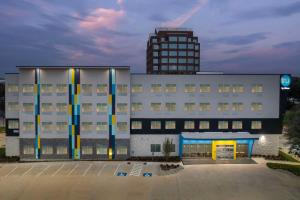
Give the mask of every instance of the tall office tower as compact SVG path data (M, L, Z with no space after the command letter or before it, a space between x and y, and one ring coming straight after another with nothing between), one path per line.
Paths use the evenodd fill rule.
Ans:
M155 33L151 33L147 42L147 74L195 74L199 71L200 67L200 44L198 41L198 37L194 36L192 29L180 28L156 28Z

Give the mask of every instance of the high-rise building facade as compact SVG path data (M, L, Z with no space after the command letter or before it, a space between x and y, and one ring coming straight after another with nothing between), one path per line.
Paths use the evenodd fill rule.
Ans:
M200 44L198 41L198 37L194 35L192 29L180 28L156 28L155 33L151 33L147 42L147 74L195 74L200 70Z

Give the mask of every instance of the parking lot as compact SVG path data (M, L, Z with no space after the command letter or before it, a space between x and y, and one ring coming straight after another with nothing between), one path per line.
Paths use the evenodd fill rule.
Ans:
M131 163L123 162L109 162L101 161L97 162L80 161L76 162L59 162L29 163L3 164L0 165L0 177L5 178L15 176L23 177L26 176L30 176L34 177L45 176L53 177L58 176L137 176L135 177L144 176L155 176L159 174L159 165L156 163L130 162Z

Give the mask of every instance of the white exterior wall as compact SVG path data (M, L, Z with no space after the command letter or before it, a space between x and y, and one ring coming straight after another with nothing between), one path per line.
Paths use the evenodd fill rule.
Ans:
M19 146L19 137L15 137L11 136L12 137L6 137L5 140L6 145L6 149L5 154L6 152L6 156L10 157L11 156L18 156L20 155Z
M155 151L154 156L163 156L163 144L166 138L173 140L173 144L175 144L175 152L170 153L170 156L178 156L179 154L179 135L160 135L156 134L158 135L131 135L130 140L130 144L131 150L130 155L135 157L140 156L152 156L151 148L151 144L161 144L161 152L156 152Z
M279 118L279 99L280 95L279 80L279 75L196 75L165 75L133 74L131 77L131 85L138 84L142 84L143 88L143 93L135 93L131 95L131 102L139 102L143 103L143 110L138 112L131 112L131 117L134 118L225 118ZM217 109L218 103L223 103L223 102L227 103L231 106L233 102L242 102L244 105L244 111L233 112L231 108L228 112L219 112ZM231 86L234 84L242 84L244 87L244 93L218 93L218 88L219 84L227 84ZM164 91L166 84L176 84L177 93L151 93L151 84L161 84L163 92ZM176 103L176 112L168 112L164 109L159 112L151 111L150 103L162 103L162 108L165 108L165 102ZM184 103L190 103L188 102L196 103L197 109L193 112L188 112L184 111ZM211 110L208 112L199 112L199 103L209 103L211 104ZM259 112L255 112L251 111L251 103L258 102L262 103L263 110ZM263 93L259 93L255 94L251 92L252 86L254 84L263 84ZM196 88L196 92L192 94L184 92L185 84L195 84ZM200 84L209 84L211 88L211 93L199 93Z
M259 140L256 140L253 146L253 150L252 154L255 155L278 155L279 149L279 137L282 135L278 134L261 134Z

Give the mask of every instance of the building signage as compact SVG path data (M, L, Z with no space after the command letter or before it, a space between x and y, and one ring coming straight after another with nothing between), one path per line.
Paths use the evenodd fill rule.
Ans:
M291 75L285 74L283 75L281 75L280 80L281 89L284 90L288 90L290 89L291 81L292 83Z

